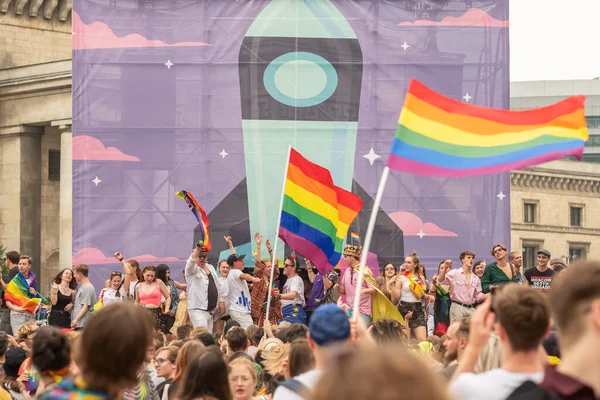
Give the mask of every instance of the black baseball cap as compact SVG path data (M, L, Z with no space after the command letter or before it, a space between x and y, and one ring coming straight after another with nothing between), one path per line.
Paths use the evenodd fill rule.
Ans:
M20 375L18 373L22 363L24 362L27 357L27 354L24 349L20 348L14 348L6 352L5 358L5 362L3 366L6 375L15 378L16 378Z
M237 261L243 260L245 256L245 254L238 255L236 254L232 254L227 258L227 262L229 266L233 266L234 262Z

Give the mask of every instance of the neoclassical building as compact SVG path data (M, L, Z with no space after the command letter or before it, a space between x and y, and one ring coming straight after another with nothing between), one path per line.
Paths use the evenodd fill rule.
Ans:
M34 272L41 274L40 289L46 293L50 277L58 272L60 265L69 267L71 255L71 26L72 0L0 0L0 243L10 249L16 249L34 258Z

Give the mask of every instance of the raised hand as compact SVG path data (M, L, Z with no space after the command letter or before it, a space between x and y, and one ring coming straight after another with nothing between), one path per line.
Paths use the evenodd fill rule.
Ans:
M266 246L269 251L271 251L271 244L268 238L266 241Z
M115 252L113 256L118 260L120 261L123 257L121 253L117 251L118 252Z
M232 242L232 240L231 236L224 236L224 240L229 244L233 243Z
M255 233L254 238L257 245L260 246L262 242L262 237L259 232Z

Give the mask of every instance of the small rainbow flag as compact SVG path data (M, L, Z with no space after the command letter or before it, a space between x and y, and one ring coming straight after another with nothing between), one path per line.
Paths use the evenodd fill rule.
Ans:
M349 226L361 210L363 205L361 197L334 185L330 172L326 169L309 161L296 151L291 149L287 175L285 182L279 237L293 249L311 261L321 273L325 273L334 268L341 258L343 242L347 236Z
M360 238L359 234L355 232L351 232L351 238L354 240L360 240Z
M428 88L416 80L412 80L406 96L387 164L390 169L421 175L454 177L500 173L527 167L567 156L581 157L588 134L584 111L585 96L573 96L548 107L523 111L507 111L466 104L443 96Z
M26 309L27 312L34 313L39 309L41 303L49 304L48 300L43 297L38 293L34 296L29 292L30 286L20 271L9 283L6 290L4 298L8 301L17 306ZM31 287L35 288L35 275Z
M206 213L193 196L192 194L184 190L183 190L176 193L177 196L185 201L197 220L200 227L200 241L202 241L207 252L211 250L211 244L208 229L209 225L209 221Z

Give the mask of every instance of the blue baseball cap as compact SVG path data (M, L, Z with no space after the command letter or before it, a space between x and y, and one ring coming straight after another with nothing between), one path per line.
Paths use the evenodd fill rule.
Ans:
M319 307L313 312L309 325L310 338L319 346L326 346L339 343L344 342L350 337L351 329L348 317L344 311L335 304L326 304Z

